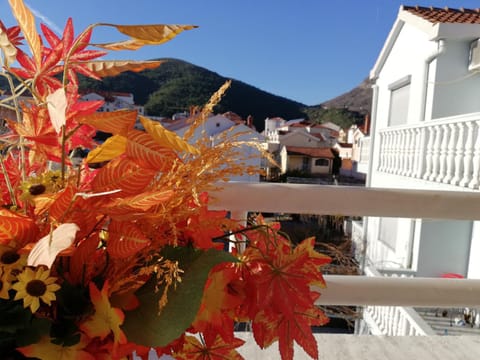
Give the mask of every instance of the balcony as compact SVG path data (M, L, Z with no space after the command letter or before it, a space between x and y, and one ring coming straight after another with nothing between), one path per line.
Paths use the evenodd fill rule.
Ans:
M408 337L317 334L321 359L345 359L349 358L388 359L418 358L423 359L477 359L480 351L480 337L451 337L437 336L413 308L480 308L480 280L464 279L416 278L408 271L396 276L390 271L379 272L374 268L366 266L364 276L326 275L327 289L323 289L317 305L343 305L364 307L365 332L376 335L417 335ZM229 209L236 218L246 218L247 212L273 212L359 216L370 216L480 220L480 193L448 191L388 189L296 184L257 183L221 183L223 189L212 193L212 209ZM249 342L240 352L247 358L277 359L276 348L262 352ZM364 246L360 223L355 223L352 228L352 232ZM296 349L296 359L303 359L301 350ZM247 333L240 336L252 341L252 335Z
M421 180L470 189L479 190L480 180L480 113L438 119L414 125L408 125L382 129L379 131L378 150L379 158L376 170L383 173L414 178Z

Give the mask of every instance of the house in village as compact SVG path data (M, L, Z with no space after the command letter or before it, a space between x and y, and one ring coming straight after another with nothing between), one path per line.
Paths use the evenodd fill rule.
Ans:
M88 92L81 96L81 100L88 101L102 100L105 103L97 110L100 112L109 112L124 109L137 110L140 115L144 115L144 106L136 105L134 101L134 97L132 93L118 92L109 92L95 91L93 92Z
M363 155L369 153L367 187L472 192L479 192L480 183L480 10L441 8L413 6L402 6L370 75L373 86L371 135L358 137L370 150L363 149ZM375 271L403 274L421 277L440 277L450 274L480 280L480 263L477 258L480 248L480 223L476 221L456 220L438 220L380 217L367 217L357 228L359 234L354 235L360 252L367 256L367 265ZM367 308L365 317L371 332L382 333L380 323L386 319L372 317Z
M270 166L267 170L267 177L272 178L280 174L284 174L288 172L298 172L315 175L325 175L331 173L334 154L332 150L338 136L340 128L334 124L312 124L302 119L296 119L287 121L280 118L265 119L265 127L264 134L266 143L265 147L275 158L280 166L280 169Z
M199 127L195 131L190 141L194 143L199 139L205 137L210 139L212 146L225 139L225 134L230 140L233 136L238 141L263 143L263 136L257 132L253 126L251 118L244 120L236 114L230 112L225 114L212 115ZM259 149L248 145L241 145L242 156L236 160L259 169L261 165L262 159ZM163 121L162 124L169 130L176 132L179 136L183 136L190 126L192 118L186 117L181 117L177 120L173 121ZM229 178L229 181L237 181L256 182L260 181L260 174L245 174Z

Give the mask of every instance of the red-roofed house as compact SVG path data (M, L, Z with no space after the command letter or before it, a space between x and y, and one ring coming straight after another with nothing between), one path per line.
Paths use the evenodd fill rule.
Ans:
M330 149L336 143L340 128L334 124L330 123L324 124L312 124L302 119L296 119L287 121L280 118L265 119L265 128L264 133L266 140L266 148L276 159L281 166L280 172L283 174L290 171L301 171L310 174L319 175L331 173L333 156ZM267 173L274 177L279 170L275 168L267 168Z
M310 147L300 146L284 145L280 153L282 174L288 171L298 170L310 174L329 174L331 171L333 155L331 149L328 147Z

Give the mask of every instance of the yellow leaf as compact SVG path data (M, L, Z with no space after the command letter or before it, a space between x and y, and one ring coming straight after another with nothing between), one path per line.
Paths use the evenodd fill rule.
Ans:
M124 136L118 135L114 135L106 140L104 143L93 150L89 153L86 159L86 163L96 163L101 162L108 161L120 155L125 152L127 144L127 140Z
M12 64L16 59L17 51L16 47L12 44L8 38L6 31L4 31L1 27L0 29L0 48L2 49L4 56L5 60L5 64L8 66Z
M66 114L67 100L64 88L59 88L53 93L48 95L46 99L47 103L48 112L50 117L50 120L57 134L60 132L62 126L66 125Z
M131 39L125 41L101 44L95 44L95 46L101 47L110 50L135 50L145 45L158 45L166 42L172 39L184 30L190 30L195 28L198 26L190 25L166 25L162 24L150 25L127 25L103 24L102 25L114 27L120 32L131 37Z
M133 129L137 118L138 113L137 110L117 110L119 111L107 112L97 112L84 116L78 117L76 120L80 123L90 125L101 131L118 135L126 136L129 130Z
M81 330L87 334L90 338L98 337L102 340L112 332L114 336L114 344L121 344L126 343L126 337L120 327L124 320L124 314L120 309L112 307L109 300L109 284L106 280L101 291L93 283L89 283L90 297L95 309L95 314L80 325Z
M44 336L35 343L24 347L17 348L23 355L29 358L47 359L68 360L93 360L93 356L86 351L83 350L88 343L86 337L82 336L79 342L71 346L65 346L61 344L59 345L51 342L50 336Z
M32 13L24 3L22 0L9 0L10 5L13 13L17 21L28 44L36 63L38 68L40 68L41 62L41 44L39 35L36 29L35 23L35 19Z
M146 69L152 69L157 67L161 65L164 61L91 61L82 63L82 66L86 67L91 71L101 77L115 76L123 72L128 71L139 72Z
M200 153L198 149L188 143L181 138L175 133L166 129L159 123L142 116L139 116L141 122L145 129L155 140L158 144L162 146L171 148L177 151L183 151L198 155Z

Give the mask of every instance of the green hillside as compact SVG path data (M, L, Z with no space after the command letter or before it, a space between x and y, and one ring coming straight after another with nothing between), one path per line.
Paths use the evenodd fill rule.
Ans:
M162 116L170 116L175 113L187 110L193 105L203 106L210 97L227 79L211 71L180 60L170 59L156 69L135 73L128 72L112 78L105 78L102 82L89 79L81 78L81 89L128 92L133 93L136 103L144 105L146 111L149 115ZM265 118L278 116L287 119L307 117L304 111L305 105L282 97L271 94L237 80L233 80L232 85L219 105L215 108L215 112L222 113L230 110L245 118L252 114L256 130L263 130Z

